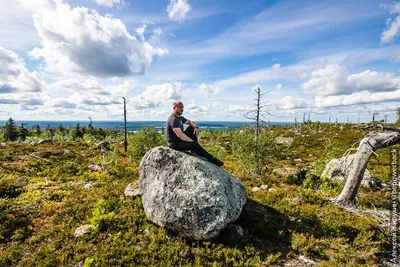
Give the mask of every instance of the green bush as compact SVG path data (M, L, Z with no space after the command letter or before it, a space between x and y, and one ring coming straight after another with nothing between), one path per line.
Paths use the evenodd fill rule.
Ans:
M232 134L232 148L233 156L241 163L240 167L245 171L251 174L256 174L259 170L261 175L265 171L265 167L269 158L277 152L277 144L275 140L276 136L267 129L261 129L259 137L257 143L255 140L255 129L251 127L247 127L238 131L237 131Z
M147 128L143 127L140 131L128 135L128 149L132 152L133 156L137 157L141 157L148 151L152 148L158 146L167 145L166 140L163 134L157 132L155 128Z

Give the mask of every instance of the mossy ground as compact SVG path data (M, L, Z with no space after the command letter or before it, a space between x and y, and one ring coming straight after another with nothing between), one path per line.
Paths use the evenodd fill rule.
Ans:
M105 158L90 138L77 142L59 142L34 146L26 143L8 143L0 149L0 266L254 266L283 265L288 261L302 255L315 261L318 266L379 266L387 257L390 247L387 229L380 227L380 222L373 217L357 215L332 204L329 199L339 194L343 183L321 180L319 176L325 164L333 157L339 157L364 135L359 128L349 125L343 127L339 125L311 124L298 129L290 127L273 127L269 130L277 136L294 137L292 145L280 145L278 150L269 157L262 176L255 176L244 172L232 151L231 142L234 131L227 132L203 133L200 142L211 152L224 160L226 170L238 177L247 187L248 201L237 223L245 230L242 241L233 241L224 232L216 239L203 242L188 241L147 221L140 198L129 198L124 196L124 190L127 184L138 178L138 167L142 154L153 145L163 144L162 135L146 145L141 134L130 134L128 152L124 153L118 137ZM390 192L361 188L357 202L360 208L390 208ZM387 183L390 178L390 149L379 150L379 162L373 158L368 166L372 174ZM73 237L76 227L89 223L96 224L97 230L78 238ZM278 168L296 168L300 173L296 176L284 176L273 171ZM253 193L251 188L267 183L275 191L264 191ZM89 164L98 164L103 167L103 172L93 172L88 169ZM86 190L85 183L90 183L94 186ZM43 159L34 158L33 154Z

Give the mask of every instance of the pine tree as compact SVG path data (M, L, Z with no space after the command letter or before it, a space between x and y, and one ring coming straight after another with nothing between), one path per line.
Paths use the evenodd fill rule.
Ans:
M42 132L40 127L38 123L34 128L36 136L39 137Z
M18 137L18 134L15 122L11 117L6 123L5 126L5 130L4 137L5 141L16 141Z
M58 128L59 133L63 134L65 129L64 128L62 124L61 122Z
M25 141L27 136L29 136L29 132L27 128L23 127L26 125L23 123L22 122L19 128L19 132L18 130L19 134L18 133L20 140Z
M72 133L73 140L74 139L79 138L83 138L83 133L79 123L78 123L74 129Z

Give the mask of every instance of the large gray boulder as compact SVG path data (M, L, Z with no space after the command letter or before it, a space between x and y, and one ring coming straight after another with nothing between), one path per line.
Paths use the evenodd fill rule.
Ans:
M156 147L147 152L140 163L139 172L139 187L142 194L142 202L148 219L160 226L173 231L186 238L196 240L205 240L218 236L219 231L238 218L246 201L246 193L244 185L235 177L223 169L199 157L165 147Z
M354 160L355 154L351 154L346 157L343 157L339 159L332 159L326 166L321 176L340 181L345 182L349 174L353 167ZM374 188L379 187L380 181L376 178L366 169L364 175L363 179L361 183L363 186Z

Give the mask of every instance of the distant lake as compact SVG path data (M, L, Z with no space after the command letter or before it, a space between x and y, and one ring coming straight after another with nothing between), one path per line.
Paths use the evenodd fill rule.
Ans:
M248 125L252 124L248 121L196 121L196 123L200 128L204 130L209 129L213 130L234 129L241 128ZM64 127L75 127L78 123L82 126L88 126L89 122L88 120L82 121L35 121L15 120L17 127L22 123L26 124L26 128L31 128L39 123L40 128L45 128L49 127L54 128L59 127L60 123ZM143 127L153 127L159 130L166 126L166 121L127 121L127 127L128 131L136 131ZM93 121L92 123L93 127L97 128L120 129L124 128L123 121ZM270 122L271 125L291 125L294 123L288 122ZM0 125L5 125L6 121L0 119Z

